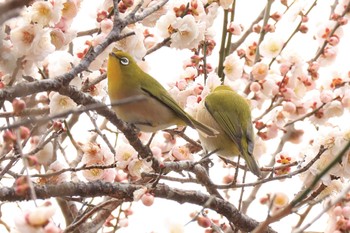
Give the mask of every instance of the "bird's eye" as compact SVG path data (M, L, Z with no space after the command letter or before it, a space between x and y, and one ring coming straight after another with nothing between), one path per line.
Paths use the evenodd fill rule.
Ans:
M129 63L129 59L125 57L121 57L123 58L120 58L120 63L123 65L128 65Z

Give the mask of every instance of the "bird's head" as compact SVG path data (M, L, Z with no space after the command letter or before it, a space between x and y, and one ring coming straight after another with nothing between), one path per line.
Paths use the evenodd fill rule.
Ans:
M126 72L129 70L135 69L136 63L136 62L131 55L123 51L115 49L112 49L114 50L110 53L109 54L109 59L110 59L114 60L113 64L118 65L122 71Z

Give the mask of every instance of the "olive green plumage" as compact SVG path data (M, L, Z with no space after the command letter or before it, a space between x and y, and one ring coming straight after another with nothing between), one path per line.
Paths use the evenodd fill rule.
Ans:
M208 152L219 150L215 153L229 159L240 154L245 161L250 171L260 178L262 176L257 162L253 156L254 142L253 128L252 124L250 107L245 99L227 86L219 86L205 98L204 102L199 108L196 115L197 120L213 128L220 133L214 137L209 137L200 133L200 139L204 148Z
M117 106L113 107L118 117L127 122L133 124L142 131L149 132L153 132L164 129L173 125L186 125L199 130L208 135L214 136L216 131L195 120L181 108L160 83L141 69L131 55L119 50L114 50L109 54L107 71L108 83L108 92L111 102L134 96L143 96L143 100Z

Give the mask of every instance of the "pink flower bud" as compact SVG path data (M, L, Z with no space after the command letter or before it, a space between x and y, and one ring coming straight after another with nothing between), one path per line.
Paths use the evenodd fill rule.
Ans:
M151 206L154 202L154 197L153 195L149 193L144 193L146 194L142 195L141 199L142 203L146 206Z
M242 26L239 24L232 22L231 22L228 27L227 30L230 33L234 35L240 35L242 31Z
M335 35L332 36L327 40L330 45L334 46L338 44L339 42L339 37Z
M281 13L277 12L276 12L274 13L270 16L270 17L277 22L278 21L280 20L282 16Z
M271 24L267 24L264 28L265 31L268 32L275 32L275 26Z
M258 35L261 31L261 26L257 24L253 26L253 32L258 33Z
M28 139L30 135L30 130L26 127L22 126L19 128L20 138L23 140Z
M5 143L11 144L15 142L17 138L16 138L15 134L11 131L10 130L6 130L3 135L3 139Z
M210 227L211 226L211 222L209 218L203 216L199 216L198 215L197 220L198 225L204 228Z
M26 103L22 100L18 99L14 99L12 102L13 110L14 115L19 115L26 107Z
M234 180L234 175L233 175L228 174L224 176L223 179L223 184L231 184Z
M58 132L64 129L63 126L62 122L58 121L54 121L52 127L53 125L53 130L57 132Z
M261 89L261 85L257 82L252 82L250 86L250 91L256 93L260 91Z
M127 7L124 3L123 1L122 1L118 3L118 11L121 13L125 13L127 9Z
M346 25L348 23L348 19L343 17L342 17L338 19L338 23L341 25Z
M97 22L100 22L106 18L107 18L108 13L107 12L107 11L102 10L104 11L99 11L97 14L97 19L96 17Z
M306 24L301 24L299 28L299 31L302 33L307 33L308 32L308 28Z
M336 54L336 50L332 47L326 47L323 52L323 56L326 58L331 58L335 57L337 53Z
M291 114L294 114L296 111L296 107L294 103L287 101L289 102L283 102L283 110Z
M134 3L134 1L132 0L122 0L122 1L127 8L131 7Z

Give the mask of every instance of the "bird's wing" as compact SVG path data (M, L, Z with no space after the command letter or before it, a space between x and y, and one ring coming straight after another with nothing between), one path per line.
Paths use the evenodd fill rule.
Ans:
M253 126L251 122L249 122L247 128L246 136L248 145L248 153L251 155L253 155L254 145Z
M231 139L242 152L241 144L241 140L243 135L243 131L242 126L239 120L237 113L233 107L232 109L232 105L226 106L226 104L222 102L218 102L221 104L213 104L212 101L207 101L207 99L206 98L205 105L205 106L211 115L214 119Z
M153 79L147 79L142 85L142 90L166 106L174 111L176 115L188 125L192 127L194 127L193 123L188 115L177 103L164 88L161 84L152 78Z

